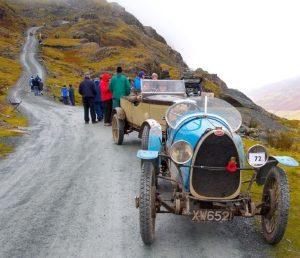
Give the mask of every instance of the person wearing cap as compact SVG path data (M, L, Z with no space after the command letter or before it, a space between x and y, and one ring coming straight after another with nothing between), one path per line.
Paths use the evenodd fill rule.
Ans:
M86 124L88 124L90 119L89 118L89 111L91 117L92 123L96 123L95 102L95 97L97 93L96 91L95 84L90 78L90 77L89 73L85 73L84 80L80 83L79 88L78 90L80 95L82 95L82 100L84 108L84 119Z
M163 70L161 73L161 79L166 80L170 80L171 79L170 74L168 70Z
M143 71L139 71L141 72L138 72L138 76L134 79L134 83L133 86L135 91L140 92L141 90L141 79L144 79L145 77L145 73Z
M121 67L117 67L117 74L113 76L109 84L109 89L112 94L113 98L113 108L120 107L120 98L124 96L128 96L130 92L130 84L127 78L122 73L122 69Z

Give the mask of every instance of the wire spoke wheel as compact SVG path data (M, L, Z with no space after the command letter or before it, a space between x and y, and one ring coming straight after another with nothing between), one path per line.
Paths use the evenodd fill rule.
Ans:
M143 241L146 245L150 245L153 243L155 236L155 230L156 208L156 193L155 174L154 167L151 161L144 161L142 165L142 171L140 185L140 202L139 206L140 212L140 233Z
M112 134L114 142L118 145L121 145L123 143L124 135L124 121L118 118L117 115L118 114L114 114L112 121Z
M269 172L264 187L262 200L264 204L262 211L262 217L261 221L262 225L262 232L264 237L269 244L277 244L282 238L284 234L287 224L288 220L289 206L289 187L287 178L286 174L284 170L278 167L273 167Z

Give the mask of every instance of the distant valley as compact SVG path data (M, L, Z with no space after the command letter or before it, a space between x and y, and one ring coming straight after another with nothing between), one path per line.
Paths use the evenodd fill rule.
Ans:
M287 80L272 84L266 86L249 92L248 95L253 101L267 110L279 116L284 117L290 119L296 119L300 120L300 77Z

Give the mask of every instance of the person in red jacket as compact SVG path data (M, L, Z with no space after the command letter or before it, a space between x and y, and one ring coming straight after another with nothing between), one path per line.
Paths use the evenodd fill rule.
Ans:
M100 83L101 95L101 99L103 103L104 109L104 126L110 126L111 124L112 105L112 94L109 89L109 82L111 78L110 74L109 74L106 73L102 75L102 78Z

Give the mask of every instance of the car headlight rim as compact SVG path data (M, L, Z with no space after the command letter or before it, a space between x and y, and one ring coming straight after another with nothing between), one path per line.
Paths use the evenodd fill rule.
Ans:
M193 149L190 143L186 141L182 140L181 140L174 142L170 148L170 156L173 161L178 164L184 164L188 162L192 159L193 155Z
M260 144L257 144L253 145L247 150L246 155L247 161L249 165L253 167L258 169L259 168L263 167L267 162L269 157L268 151L267 151L266 147ZM251 162L251 158L250 155L256 153L260 154L261 157L262 153L264 155L263 159L265 159L259 164L254 164L252 160Z

